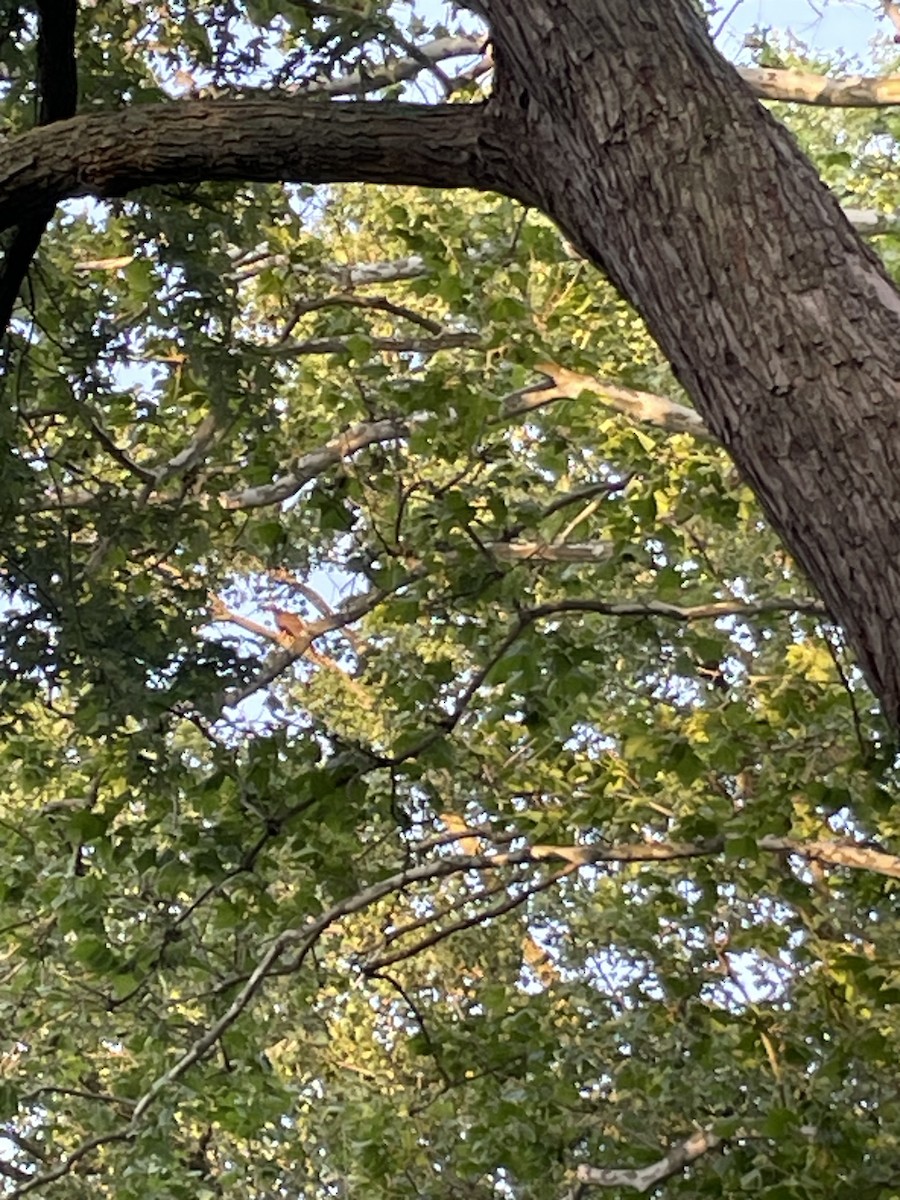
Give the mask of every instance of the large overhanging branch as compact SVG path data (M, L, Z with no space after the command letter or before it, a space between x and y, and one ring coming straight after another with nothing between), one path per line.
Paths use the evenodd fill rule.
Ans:
M509 149L501 147L500 127L483 104L419 105L388 101L334 104L305 98L282 97L275 99L194 99L134 107L121 112L85 115L34 130L0 148L0 229L9 228L37 204L52 204L76 196L120 197L140 187L201 181L334 183L350 181L514 192L504 165ZM746 70L741 73L758 95L773 99L836 104L900 104L900 79L830 79L799 72Z
M245 100L217 99L180 101L132 108L123 112L81 116L22 136L0 148L0 229L11 226L38 203L54 203L77 196L119 197L144 186L207 181L332 183L345 181L507 191L504 167L510 153L496 144L498 127L484 105L418 105L390 102L332 103L301 99Z

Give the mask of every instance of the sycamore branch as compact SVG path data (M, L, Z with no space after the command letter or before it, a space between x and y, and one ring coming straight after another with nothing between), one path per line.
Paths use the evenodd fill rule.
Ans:
M334 79L318 78L289 90L333 96L360 95L383 89L414 78L425 68L453 58L477 56L483 52L486 40L484 34L440 37L416 47L416 55L398 59L389 59L384 64L358 69Z
M641 1168L600 1168L582 1164L577 1168L576 1177L578 1183L584 1186L611 1187L628 1187L640 1192L648 1191L662 1182L684 1171L687 1166L703 1155L720 1147L723 1140L710 1130L697 1130L682 1142L675 1145L657 1162Z
M610 561L615 551L614 543L602 541L592 542L551 544L537 540L526 540L517 538L509 541L487 541L483 543L485 550L500 562L528 563L539 564L546 563L591 564L595 565Z
M380 284L422 277L431 273L431 268L420 255L410 255L388 260L347 264L338 262L320 264L317 268L345 290L373 284ZM276 268L289 269L299 276L306 273L302 264L292 263L289 255L256 248L235 254L231 257L232 269L225 279L239 283L255 277L263 270ZM127 257L85 261L78 264L75 269L79 271L119 269L134 260L133 255Z
M512 416L535 409L558 398L576 399L588 392L606 406L634 420L661 428L673 433L687 432L697 437L712 441L713 436L697 412L693 409L663 396L620 386L583 373L571 371L553 362L546 361L536 364L538 370L545 374L550 382L525 389L508 398L505 408Z
M900 878L900 855L892 854L867 844L848 841L833 842L824 840L804 841L770 836L759 839L759 849L770 852L792 854L824 865L845 867L850 869L868 871L891 878Z
M824 106L853 107L881 107L900 104L900 76L876 77L853 76L834 78L791 69L745 68L738 73L760 99Z
M387 260L344 264L336 262L318 264L317 270L322 272L340 288L351 289L425 277L433 273L433 267L420 256L415 254ZM292 261L289 254L276 252L258 246L234 253L231 257L232 268L224 277L227 282L242 283L257 276L264 270L289 269L297 278L312 273L301 264ZM850 225L862 236L874 236L900 229L900 215L856 208L847 207L842 209ZM93 271L114 271L126 267L137 259L135 254L77 261L73 268L77 273L86 274ZM567 243L570 257L580 258L578 251ZM488 244L482 257L494 249Z
M333 466L368 446L399 440L409 435L408 422L392 419L361 423L338 435L322 446L302 456L289 473L270 483L247 488L224 495L220 500L224 507L234 509L248 509L280 503L295 495L301 488Z
M607 863L654 863L716 856L727 848L727 838L719 836L694 842L662 842L650 841L637 843L568 845L534 844L523 850L512 852L500 851L491 857L497 866L513 863L558 861L574 866L592 866ZM891 878L900 878L900 856L862 843L816 839L807 841L766 835L758 839L756 845L761 852L769 854L786 854L824 865L865 871ZM467 827L456 836L490 837L490 830L484 826ZM484 856L474 856L473 863L481 863Z
M512 394L503 401L504 417L523 416L537 408L565 399L575 399L587 394L631 419L673 432L689 432L704 439L712 437L695 411L668 398L627 388L587 375L569 371L554 364L540 363L539 368L552 382L534 386ZM391 418L358 424L301 457L287 474L269 483L232 491L219 498L225 508L247 509L278 504L292 497L308 483L339 462L372 445L403 440L421 423L422 417L415 414L405 420ZM588 554L570 547L550 547L537 542L523 541L514 545L493 545L496 557L521 560L530 558L542 561L603 561L608 555L608 547L594 546Z
M401 441L419 427L428 414L413 414L406 419L390 418L361 422L300 457L285 474L268 483L235 489L219 496L218 501L225 508L242 510L277 505L291 498L315 478L369 446ZM591 393L594 398L631 418L674 432L684 431L690 424L697 435L704 427L694 411L667 398L625 388L588 376L555 368L563 386L540 384L509 395L503 402L503 419L524 415L539 407ZM142 468L141 478L151 484L155 495L142 496L142 502L164 503L172 497L158 490L201 464L222 432L217 416L207 415L185 447L157 468ZM573 544L551 546L541 540L516 539L492 543L491 548L496 557L505 561L570 562L595 562L607 560L610 548L607 543ZM94 490L82 487L58 492L48 490L43 499L29 509L33 512L95 507L109 500L105 488ZM575 494L558 498L543 515L579 498ZM583 490L583 495L612 487L605 482Z

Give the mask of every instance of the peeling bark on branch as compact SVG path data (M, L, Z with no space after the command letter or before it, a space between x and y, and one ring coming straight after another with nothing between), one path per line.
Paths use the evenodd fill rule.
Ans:
M870 77L852 76L832 78L801 71L784 69L746 68L738 72L759 99L839 107L882 107L900 104L900 77Z
M508 412L518 413L538 407L560 397L575 399L585 393L593 393L602 404L635 420L674 433L686 432L703 439L711 439L712 436L697 411L661 395L639 391L603 381L591 376L569 370L553 362L542 362L535 365L552 381L545 387L533 387L517 394L518 402L508 405Z
M584 1165L577 1168L577 1179L581 1184L598 1187L631 1188L639 1192L645 1192L677 1174L682 1173L686 1167L702 1155L719 1148L724 1141L710 1130L697 1130L683 1142L674 1146L657 1162L641 1168L600 1168Z

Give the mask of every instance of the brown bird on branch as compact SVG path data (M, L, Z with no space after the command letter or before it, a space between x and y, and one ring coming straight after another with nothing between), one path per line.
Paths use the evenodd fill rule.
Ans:
M292 641L296 641L307 636L307 624L298 614L285 610L274 604L267 604L265 607L267 611L271 612L274 618L276 626L280 632Z

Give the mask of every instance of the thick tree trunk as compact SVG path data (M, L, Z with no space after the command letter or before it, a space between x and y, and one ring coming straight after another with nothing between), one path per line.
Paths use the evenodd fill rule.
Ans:
M786 131L766 113L713 46L687 0L489 0L503 118L522 124L519 193L532 196L639 309L711 430L727 445L773 523L840 621L893 725L900 726L900 300L879 262L855 236L834 200Z

